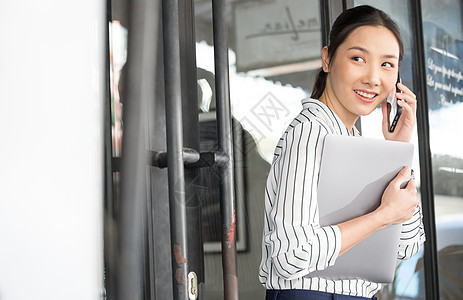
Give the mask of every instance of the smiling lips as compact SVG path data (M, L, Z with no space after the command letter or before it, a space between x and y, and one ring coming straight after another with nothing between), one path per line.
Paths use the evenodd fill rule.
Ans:
M354 91L361 100L368 103L374 102L376 97L379 94L364 91L356 90L354 90Z

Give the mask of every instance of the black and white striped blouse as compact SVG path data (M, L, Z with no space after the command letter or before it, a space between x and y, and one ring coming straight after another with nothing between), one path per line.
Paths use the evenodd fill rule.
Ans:
M359 279L334 280L316 277L310 278L304 276L315 270L321 270L335 263L341 247L341 233L337 225L320 227L317 200L317 184L323 143L326 134L351 135L359 135L357 131L349 132L338 116L324 104L317 100L307 98L302 101L303 110L291 123L278 143L266 185L264 229L262 248L262 257L259 273L259 280L268 289L305 289L367 297L371 297L381 288L380 284ZM417 252L425 239L421 211L418 207L412 219L402 225L401 239L398 256L399 259L407 259Z

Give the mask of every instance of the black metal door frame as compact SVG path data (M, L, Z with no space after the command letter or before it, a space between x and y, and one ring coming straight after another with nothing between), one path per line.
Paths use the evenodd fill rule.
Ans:
M416 96L420 101L417 110L417 122L419 151L421 180L421 186L420 188L423 212L423 219L426 235L426 241L424 245L424 263L425 281L426 299L439 299L439 288L436 233L434 196L432 172L432 154L430 148L429 125L429 115L426 78L426 63L424 51L423 22L422 17L421 0L411 0L411 7L413 35L415 40L413 54L415 61L413 73L417 76L414 83Z

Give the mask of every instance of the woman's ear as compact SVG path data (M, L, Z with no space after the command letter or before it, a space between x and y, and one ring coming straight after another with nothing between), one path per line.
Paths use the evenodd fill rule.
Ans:
M330 69L329 71L330 63L330 59L328 53L328 47L326 46L324 46L321 53L322 62L322 66L323 70L325 73L329 73Z

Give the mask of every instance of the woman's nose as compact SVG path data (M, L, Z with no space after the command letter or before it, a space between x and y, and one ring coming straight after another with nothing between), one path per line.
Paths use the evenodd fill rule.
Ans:
M378 68L375 66L369 66L365 71L365 73L363 77L363 83L368 84L372 86L376 86L380 85L381 80L380 79L380 68Z

